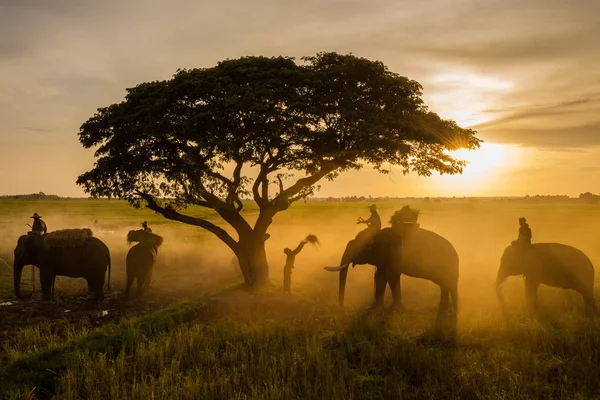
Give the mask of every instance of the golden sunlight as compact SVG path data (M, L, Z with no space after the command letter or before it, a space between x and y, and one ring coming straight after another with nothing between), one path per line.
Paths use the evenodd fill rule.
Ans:
M522 150L518 147L501 144L483 142L479 149L469 150L463 149L455 151L449 152L454 158L466 161L467 165L463 169L463 173L459 175L445 175L436 177L440 184L446 188L455 190L469 188L480 195L484 195L495 188L496 178L505 170L514 168L520 166L519 157Z

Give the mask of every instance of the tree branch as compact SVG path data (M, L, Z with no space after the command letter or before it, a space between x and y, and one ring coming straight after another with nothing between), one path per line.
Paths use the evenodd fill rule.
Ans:
M168 219L200 227L205 229L216 235L220 239L235 252L238 248L238 244L226 231L210 222L203 219L189 216L180 213L169 207L166 208L159 205L152 196L146 193L138 192L135 193L147 202L146 207L162 215Z
M279 194L283 193L284 189L282 180L281 175L282 174L278 174L277 177L277 179L279 183Z
M310 187L324 177L338 168L337 163L332 162L321 167L321 169L314 174L310 176L299 179L295 184L279 193L272 202L276 207L279 212L288 208L290 203L298 199L296 196L304 190Z
M239 197L238 190L241 184L241 171L243 166L243 162L237 160L236 165L233 174L233 181L228 190L227 202L233 205L237 212L241 211L243 207L243 203Z
M259 207L259 209L263 209L266 205L268 199L266 200L262 197L259 191L260 186L266 177L267 173L267 169L265 165L261 164L260 171L256 178L252 188L253 196L255 201Z

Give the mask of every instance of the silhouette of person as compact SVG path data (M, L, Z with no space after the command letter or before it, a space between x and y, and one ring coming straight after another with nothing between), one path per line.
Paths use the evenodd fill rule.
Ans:
M146 221L145 221L141 224L144 231L144 232L151 233L152 233L152 231L148 226Z
M296 255L300 252L307 242L306 240L302 240L297 247L293 251L289 248L285 248L284 252L286 255L286 262L284 268L284 274L283 291L290 294L291 284L291 280L292 270L294 267L295 259Z
M46 223L42 220L40 215L37 214L39 213L35 213L30 217L34 220L32 228L32 232L34 233L43 234L41 233L46 234L47 232L47 228Z
M531 244L532 234L532 232L529 226L529 225L524 217L520 217L519 220L519 226L520 224L518 238L516 242L520 244L524 244L529 245Z
M367 224L368 228L372 228L373 230L377 231L381 229L381 219L378 212L377 208L375 204L374 204L369 207L371 214L372 215L368 218L370 219L365 220L361 217L360 216L356 224L360 224L362 223Z

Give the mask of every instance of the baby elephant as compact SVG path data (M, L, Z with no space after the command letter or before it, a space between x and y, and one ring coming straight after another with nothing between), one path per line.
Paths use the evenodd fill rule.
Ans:
M139 242L129 250L126 259L126 270L127 280L125 292L125 296L129 298L131 286L136 278L137 280L137 291L136 293L138 297L142 295L148 291L154 266L159 248L163 241L161 236L141 230L130 231L127 237L128 242Z
M537 309L537 296L538 286L542 284L565 289L572 289L580 293L584 299L587 315L597 315L597 308L594 296L594 268L588 257L581 251L573 247L557 243L537 243L529 245L515 243L507 248L502 257L496 283L496 291L501 304L503 306L503 297L500 289L509 275L523 275L525 279L525 288L527 304L533 309Z

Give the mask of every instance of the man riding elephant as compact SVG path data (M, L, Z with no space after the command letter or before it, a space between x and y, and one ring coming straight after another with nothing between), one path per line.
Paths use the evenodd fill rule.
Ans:
M152 229L149 228L147 222L148 221L143 221L142 225L141 223L142 229L143 231L147 233L152 233Z
M519 218L519 233L517 241L519 243L530 245L531 243L532 236L532 232L529 226L529 225L524 217L520 217L522 218Z
M371 214L372 215L368 218L370 219L365 220L361 217L360 216L356 224L360 224L362 223L367 224L368 228L372 228L375 232L381 229L381 219L378 213L377 206L374 204L369 207Z
M362 217L358 217L357 224L366 224L368 227L357 234L356 239L357 240L364 244L366 244L377 232L381 230L381 219L378 212L377 208L375 204L374 204L369 207L371 214L370 218L365 221Z
M47 232L47 228L46 223L42 220L40 215L37 214L39 213L35 213L30 217L34 220L32 228L32 233L42 234L46 234Z

